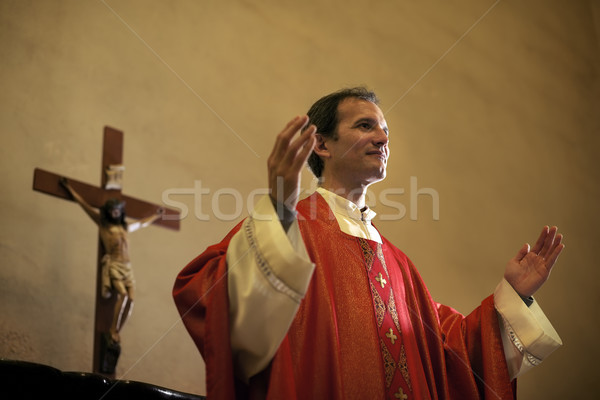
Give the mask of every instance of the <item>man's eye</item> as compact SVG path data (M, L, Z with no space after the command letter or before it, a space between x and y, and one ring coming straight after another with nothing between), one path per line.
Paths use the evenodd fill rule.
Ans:
M368 123L362 123L358 125L361 128L367 130L371 129L371 125Z

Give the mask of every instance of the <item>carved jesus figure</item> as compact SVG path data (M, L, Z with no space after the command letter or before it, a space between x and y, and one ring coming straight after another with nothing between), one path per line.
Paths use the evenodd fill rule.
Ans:
M101 241L104 248L105 254L102 259L102 296L109 299L114 293L117 297L109 334L113 342L120 343L120 331L131 314L133 306L135 286L135 282L128 251L128 233L133 232L141 228L147 227L162 215L164 211L160 208L157 213L128 224L126 219L124 202L117 199L110 199L98 210L87 203L72 187L66 178L61 178L61 184L97 225L99 229Z

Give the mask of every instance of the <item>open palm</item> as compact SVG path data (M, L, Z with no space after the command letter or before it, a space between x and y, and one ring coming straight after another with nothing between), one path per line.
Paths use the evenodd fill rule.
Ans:
M563 234L557 234L557 228L545 226L533 248L526 244L520 249L516 256L509 261L506 267L504 277L517 292L520 296L527 297L531 296L546 282L555 263L564 246L562 242Z

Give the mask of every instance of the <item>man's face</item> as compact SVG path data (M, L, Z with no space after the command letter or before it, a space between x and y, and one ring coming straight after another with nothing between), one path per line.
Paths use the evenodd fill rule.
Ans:
M388 140L388 130L386 121L380 108L374 103L356 98L347 98L338 105L338 116L337 139L324 139L329 157L325 157L325 169L323 175L324 180L331 179L350 190L366 186L384 179L386 175L387 160L389 155Z

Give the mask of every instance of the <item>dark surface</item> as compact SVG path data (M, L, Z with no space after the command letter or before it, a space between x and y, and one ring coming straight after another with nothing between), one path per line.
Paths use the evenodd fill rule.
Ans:
M2 388L2 399L42 399L46 398L88 400L145 399L152 400L156 399L187 400L205 400L204 396L181 392L147 383L125 380L110 379L98 374L79 372L62 371L50 366L24 361L0 359L0 384Z

